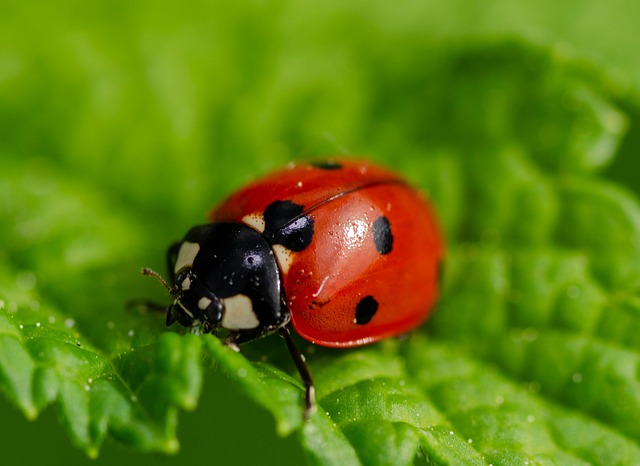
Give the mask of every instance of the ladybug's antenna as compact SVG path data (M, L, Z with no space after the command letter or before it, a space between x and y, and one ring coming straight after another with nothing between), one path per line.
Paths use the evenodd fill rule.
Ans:
M171 295L175 294L173 289L158 272L146 267L141 268L141 273L146 276L150 276L156 278L168 291Z

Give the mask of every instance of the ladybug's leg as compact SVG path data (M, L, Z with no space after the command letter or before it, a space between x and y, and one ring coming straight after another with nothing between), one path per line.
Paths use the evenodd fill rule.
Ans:
M279 334L285 339L288 349L306 389L305 396L305 406L304 417L305 421L308 420L310 415L316 410L315 397L315 388L311 374L303 356L296 345L291 336L288 326L284 326L279 329Z
M157 302L143 298L135 298L127 301L126 304L126 308L129 310L136 308L138 308L143 311L166 312L168 307L166 304L157 303Z
M144 299L134 299L127 301L126 308L130 310L136 308L141 310L141 312L161 312L166 313L166 326L168 327L172 325L177 319L172 311L172 305L161 304L150 300Z
M239 335L237 334L239 333L234 333L232 332L226 337L224 341L224 345L237 352L240 352L240 348L239 348L237 340Z
M135 298L127 301L125 305L128 310L136 309L143 313L150 312L160 312L167 313L167 318L166 325L169 326L175 321L168 312L170 305L163 304L150 300L143 298Z

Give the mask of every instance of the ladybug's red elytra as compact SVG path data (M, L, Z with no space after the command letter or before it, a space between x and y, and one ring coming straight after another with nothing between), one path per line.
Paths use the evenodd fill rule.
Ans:
M434 213L424 198L396 174L368 162L345 160L330 160L325 162L294 164L251 183L230 196L208 215L210 222L191 229L183 239L170 247L168 253L170 285L165 283L175 301L167 307L167 326L176 321L197 333L216 332L220 327L229 331L224 343L237 349L237 345L276 332L283 336L306 387L306 417L314 407L314 392L312 379L302 356L293 342L288 327L289 322L300 336L315 344L331 347L354 347L406 332L421 324L430 313L437 295L438 271L443 255L444 246ZM164 281L156 272L144 268L142 272Z

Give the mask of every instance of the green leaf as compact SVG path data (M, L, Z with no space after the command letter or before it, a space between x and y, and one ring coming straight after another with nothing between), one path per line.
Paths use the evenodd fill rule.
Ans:
M110 356L92 346L82 334L74 330L75 323L70 317L63 321L55 311L38 304L38 309L29 308L21 296L13 296L3 304L8 307L0 317L0 338L2 349L0 353L0 387L30 419L49 404L56 404L61 420L74 444L86 450L89 456L95 457L107 435L145 450L172 452L179 447L175 436L177 408L194 409L200 392L201 370L199 362L201 342L196 338L165 333L151 344ZM27 301L32 305L41 301ZM23 314L32 314L25 319Z
M407 10L387 19L383 8L372 7L360 15L348 9L334 17L330 8L304 14L284 1L276 12L268 5L204 7L195 30L139 6L121 6L127 14L79 12L80 21L48 7L53 21L25 36L5 27L1 35L20 45L19 60L8 47L0 49L0 103L5 110L0 122L0 391L31 420L52 405L73 444L95 458L107 439L145 451L177 452L179 410L195 410L201 395L252 425L246 406L226 406L213 387L203 386L203 370L221 370L248 401L272 414L279 436L295 435L311 464L632 464L640 460L640 342L640 206L636 197L601 173L614 159L626 130L638 134L621 108L637 111L637 99L608 76L555 48L504 39L488 42L433 43ZM432 198L447 238L447 257L441 299L430 322L407 337L352 350L318 348L299 340L317 384L318 410L306 424L302 419L302 385L278 337L245 345L238 354L211 336L199 337L164 331L163 316L126 309L126 300L145 297L167 300L158 285L137 275L142 264L162 269L164 250L220 198L248 178L295 158L330 152L367 154L403 173ZM31 15L17 7L0 22L30 25ZM328 27L349 46L337 55L335 38L325 38ZM225 449L225 439L213 435L206 451ZM619 157L636 157L628 145ZM224 414L209 423L225 423ZM264 21L271 13L281 21Z

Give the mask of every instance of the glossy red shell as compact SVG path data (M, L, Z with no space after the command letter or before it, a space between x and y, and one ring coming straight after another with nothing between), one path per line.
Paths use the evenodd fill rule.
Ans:
M232 195L210 214L211 221L241 221L251 214L260 216L273 201L289 200L301 205L314 222L314 235L308 247L301 252L291 252L291 262L289 268L281 266L282 278L293 325L301 336L316 344L333 347L357 346L407 332L419 325L427 318L436 300L438 288L438 271L444 248L434 212L424 198L394 173L367 162L339 160L340 169L323 169L310 164L294 165L253 182ZM373 240L373 223L382 216L388 218L393 238L391 251L381 255ZM369 295L378 303L377 312L367 324L356 323L355 310L359 302Z

